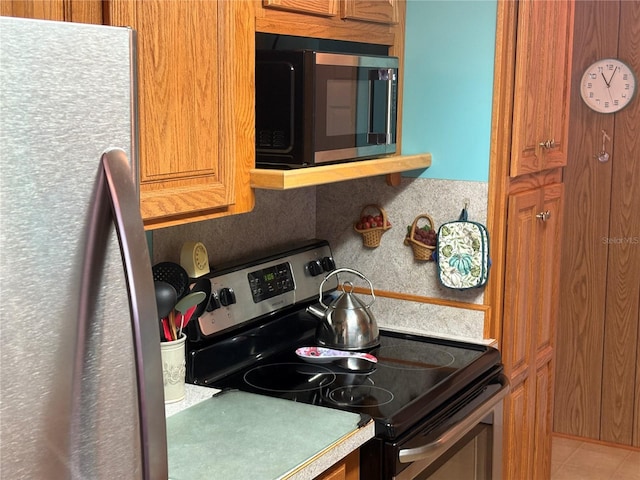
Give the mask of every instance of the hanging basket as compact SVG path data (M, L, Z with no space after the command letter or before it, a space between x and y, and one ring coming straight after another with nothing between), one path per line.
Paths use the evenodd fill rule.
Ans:
M360 220L354 224L354 230L358 233L362 235L363 243L364 246L370 248L377 248L380 244L381 238L384 233L392 227L388 219L385 210L381 207L374 204L364 206L360 215L360 219L365 216L367 210L376 210L376 215L372 216L380 216L382 219L381 226L366 228L358 228L358 224L362 224Z
M435 224L431 216L427 214L419 214L414 220L407 235L404 240L404 244L412 248L415 259L421 261L429 261L433 260L432 254L436 249L436 245L427 245L424 243L416 240L416 230L419 229L418 223L421 219L425 219L428 221L429 229L435 232Z

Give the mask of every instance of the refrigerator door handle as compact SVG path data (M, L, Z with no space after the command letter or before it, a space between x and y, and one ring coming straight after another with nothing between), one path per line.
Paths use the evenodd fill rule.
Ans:
M79 322L73 378L73 418L79 418L81 406L81 382L85 368L89 325L98 295L95 279L102 271L112 222L114 222L120 248L129 298L132 331L133 335L139 416L142 475L145 480L168 479L167 444L162 372L160 353L160 341L151 264L143 225L138 206L139 202L131 168L125 152L119 149L112 149L103 153L94 188L94 195L90 213L82 273L78 323ZM80 438L77 422L73 422L71 438L72 453Z

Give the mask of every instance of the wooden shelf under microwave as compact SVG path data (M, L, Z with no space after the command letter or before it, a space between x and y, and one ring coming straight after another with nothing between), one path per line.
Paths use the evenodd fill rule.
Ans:
M284 190L338 182L374 176L390 174L427 168L431 165L431 153L414 155L401 155L368 160L288 170L262 169L251 169L250 174L250 182L252 188L279 190Z

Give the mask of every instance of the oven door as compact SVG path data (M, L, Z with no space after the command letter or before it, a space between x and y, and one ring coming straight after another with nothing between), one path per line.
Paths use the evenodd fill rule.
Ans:
M315 53L314 76L315 121L314 134L315 164L328 162L389 154L396 152L397 81L398 67L398 59L394 57L372 57L366 56L323 53Z
M505 377L500 383L492 384L486 387L489 396L481 395L457 411L448 422L444 422L441 427L424 434L420 432L396 446L396 474L391 478L398 480L461 478L478 480L485 479L497 480L502 478L502 418L503 400L509 389Z

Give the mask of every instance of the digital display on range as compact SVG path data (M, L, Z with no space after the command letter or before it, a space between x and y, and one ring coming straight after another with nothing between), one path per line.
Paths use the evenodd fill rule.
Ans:
M248 273L248 278L253 298L254 303L256 303L293 290L294 286L293 277L291 271L290 263L283 263L278 265L258 270Z

